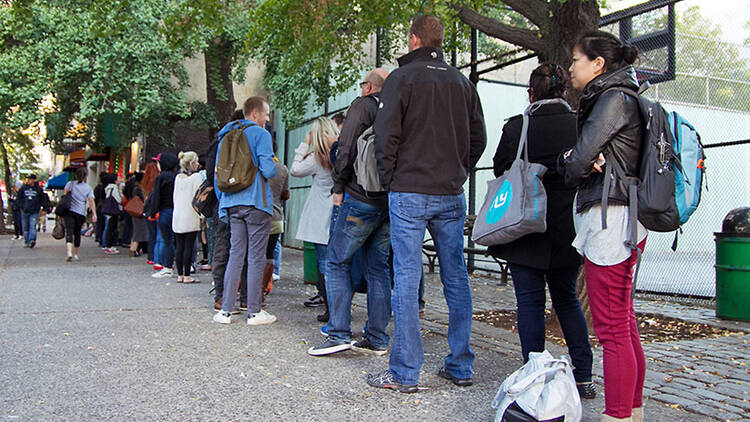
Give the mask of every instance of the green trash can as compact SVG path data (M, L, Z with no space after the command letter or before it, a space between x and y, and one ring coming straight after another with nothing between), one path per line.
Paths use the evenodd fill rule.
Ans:
M309 242L303 242L303 252L304 272L303 276L305 284L311 284L316 285L318 281L317 257L314 244Z
M750 321L750 232L746 229L750 228L747 223L750 216L750 208L732 210L727 216L724 221L721 233L715 233L716 251L716 316L723 319Z

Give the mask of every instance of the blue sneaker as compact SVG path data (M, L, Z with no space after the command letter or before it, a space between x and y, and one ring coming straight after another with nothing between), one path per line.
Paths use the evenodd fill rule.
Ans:
M328 337L327 329L327 325L323 325L320 329L320 334L325 337Z

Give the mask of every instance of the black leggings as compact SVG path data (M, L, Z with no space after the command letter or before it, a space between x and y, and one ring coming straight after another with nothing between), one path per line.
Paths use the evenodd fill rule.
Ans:
M64 217L64 225L66 229L66 243L73 243L76 248L80 247L81 241L81 234L82 226L85 221L85 217L76 213L70 210Z
M176 261L177 271L179 276L189 276L191 267L196 237L199 232L195 231L196 232L178 233L174 233L176 245L175 257Z
M267 246L266 254L266 258L272 261L274 257L274 253L277 242L280 235L280 233L276 233L278 234L273 234L269 235L269 238Z

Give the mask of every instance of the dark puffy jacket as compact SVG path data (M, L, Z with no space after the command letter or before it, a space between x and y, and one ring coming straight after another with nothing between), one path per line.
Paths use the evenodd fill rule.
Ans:
M368 96L355 99L352 103L348 111L339 136L337 155L335 161L333 175L334 185L331 193L347 193L358 200L380 208L387 208L387 194L367 194L357 182L357 178L354 169L354 163L357 157L357 140L366 129L373 125L378 108L378 94L373 94Z
M171 209L174 207L173 203L174 181L177 174L177 169L179 162L177 156L171 153L161 153L160 166L162 171L155 180L153 188L144 207L144 214L148 217L153 217L158 212L165 209Z
M381 101L374 126L376 157L382 185L388 190L392 191L440 195L456 195L463 192L463 186L470 172L481 156L486 145L486 134L482 109L475 87L461 72L445 63L442 52L438 48L424 47L413 51L398 59L399 67L388 76L380 96Z
M588 83L582 93L578 115L578 141L571 154L562 160L566 184L578 187L577 212L581 213L592 206L601 202L602 196L604 173L593 172L593 166L598 157L599 153L603 153L608 163L604 166L611 165L613 160L620 166L628 177L637 177L642 138L640 114L636 100L623 92L610 89L619 87L637 91L639 86L633 66L627 66L618 70L600 75ZM628 205L628 181L615 178L611 185L608 197L610 203Z
M542 105L529 117L528 138L528 152L530 162L543 164L549 169L542 179L547 196L547 230L542 233L529 234L507 244L490 246L489 253L510 263L544 270L579 266L581 260L580 256L571 244L575 236L572 206L576 189L565 186L563 176L557 170L557 159L560 154L572 148L577 141L576 114L564 103ZM498 177L511 167L517 153L522 127L522 116L518 115L508 120L503 129L502 136L493 160L495 177Z

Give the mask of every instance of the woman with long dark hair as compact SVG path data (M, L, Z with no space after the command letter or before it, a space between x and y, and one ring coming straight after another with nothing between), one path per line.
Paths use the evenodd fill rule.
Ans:
M97 218L96 207L94 201L94 196L92 188L86 183L88 172L87 167L80 167L75 172L74 176L75 180L68 182L64 188L64 194L71 193L71 205L69 211L65 214L64 221L66 229L66 248L67 250L66 261L79 261L79 250L81 243L81 234L82 226L86 219L87 207L92 211L92 222L96 224Z
M629 239L628 187L637 176L642 140L642 125L637 100L632 96L639 88L633 64L639 54L636 48L625 44L614 35L601 31L593 31L584 34L574 46L573 63L570 67L572 86L582 91L578 116L578 140L574 148L562 157L566 183L577 187L575 215L576 236L572 244L584 258L587 286L594 330L603 347L605 408L602 421L643 421L642 394L645 375L645 359L639 336L631 295L633 284L633 269L638 254L626 244L635 243L642 252L648 232L640 223L636 223L636 239Z
M526 235L508 244L491 246L489 253L506 261L512 275L517 304L517 322L523 358L527 362L529 352L541 352L545 350L545 329L546 287L548 287L553 306L561 325L574 369L573 373L582 398L593 399L596 393L592 378L592 353L589 342L587 324L576 295L577 280L581 259L571 244L575 236L572 207L576 189L565 186L562 174L557 171L557 157L574 146L577 140L576 115L565 100L569 77L567 72L557 64L544 63L531 72L528 92L530 101L527 136L527 145L530 162L544 164L548 169L542 180L547 196L546 232ZM509 119L504 127L494 160L494 171L496 178L509 169L516 156L522 129L522 116L518 115Z

